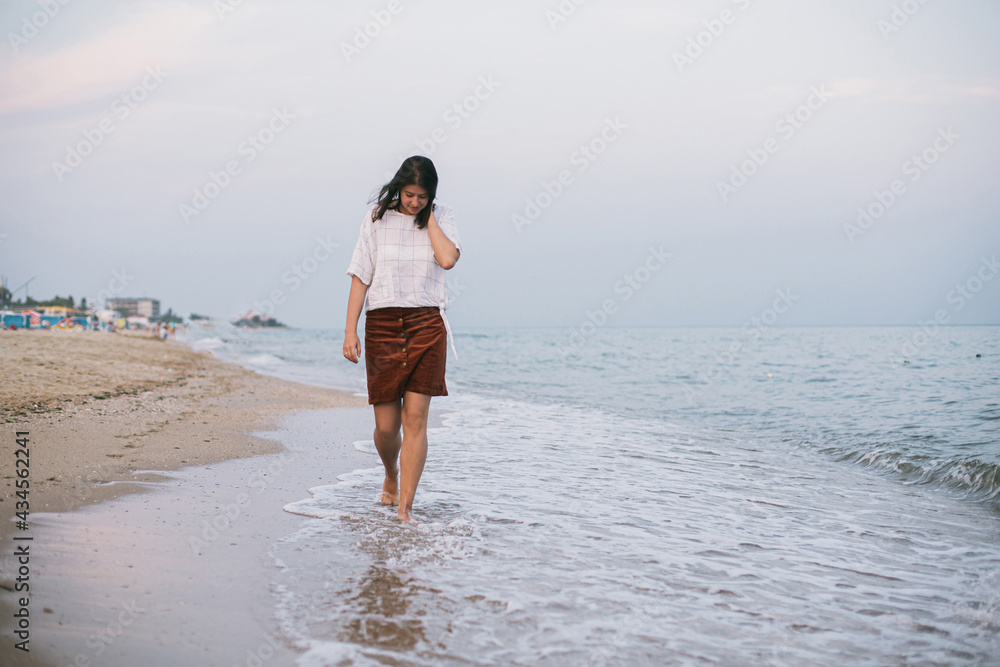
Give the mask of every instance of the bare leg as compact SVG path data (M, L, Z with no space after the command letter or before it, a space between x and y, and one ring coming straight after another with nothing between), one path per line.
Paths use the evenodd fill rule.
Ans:
M431 396L408 391L405 391L403 399L402 414L403 436L400 458L400 492L398 514L401 521L407 522L411 521L412 503L426 460L428 446L427 437L427 422Z
M400 400L389 402L373 404L376 426L373 435L376 447L385 469L385 477L382 490L381 503L393 505L399 505L399 487L398 483L399 469L397 463L402 443L400 435L401 417L401 404Z

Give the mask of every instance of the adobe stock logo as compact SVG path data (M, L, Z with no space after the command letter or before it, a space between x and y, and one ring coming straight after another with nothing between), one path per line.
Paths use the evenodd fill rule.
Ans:
M686 48L682 51L674 51L673 58L680 74L684 74L685 68L692 66L707 50L713 46L726 30L727 26L734 24L739 16L731 9L723 9L716 18L703 20L702 24L704 28L695 35L688 38ZM733 4L737 5L741 11L746 11L751 5L751 0L732 0Z
M482 103L488 100L503 83L493 79L492 75L478 77L476 88L468 95L445 110L442 117L452 132L456 131L481 107ZM429 156L433 155L439 145L444 144L449 137L448 130L438 127L431 131L430 136L426 139L416 139L415 144L422 155Z
M226 15L236 10L243 2L243 0L215 0L213 6L220 21L225 20Z
M232 184L233 180L243 172L243 167L252 162L275 141L276 137L286 130L296 115L289 113L285 106L281 109L273 108L273 114L267 123L240 143L235 152L244 160L232 159L226 162L223 168L218 171L210 171L208 177L200 187L194 189L190 204L183 202L179 204L179 213L185 223L191 223L192 219L205 211L214 200Z
M555 10L550 9L545 11L545 17L552 31L556 31L560 24L568 21L570 17L576 13L578 7L586 3L587 0L561 0Z
M859 207L856 223L844 223L843 230L848 241L853 244L856 238L866 233L900 200L909 192L906 183L901 179L895 179L889 185L887 190L874 190L874 199L865 206ZM943 154L951 150L961 137L949 127L939 129L935 140L920 153L913 155L900 167L904 176L909 176L910 183L915 183L940 160Z
M570 169L561 169L552 181L541 181L541 189L534 197L527 197L522 212L514 212L511 216L511 221L518 234L523 233L523 228L534 223L576 180ZM604 127L587 142L580 145L569 157L570 164L576 167L578 172L584 172L616 141L629 126L621 121L618 116L613 119L606 117Z
M95 127L82 131L83 139L75 144L66 146L66 156L63 162L54 161L52 167L60 183L70 173L83 164L84 160L94 152L96 148L102 144L107 136L114 132L119 127L118 123L125 121L162 83L168 75L160 65L146 67L144 76L140 82L114 99L109 109L115 118L108 116L101 119Z
M810 87L810 94L803 103L781 117L774 124L774 128L783 138L768 137L760 147L745 150L747 158L737 165L732 165L730 176L725 180L716 181L716 189L724 204L742 188L769 162L770 158L780 150L783 141L787 143L828 103L830 96L823 85Z
M381 35L383 30L391 24L395 16L402 12L403 8L399 0L390 0L384 9L370 12L372 19L368 21L362 26L355 26L354 35L351 43L342 41L339 46L347 63L351 63L353 58L361 54L364 49L371 45L372 41Z
M653 275L665 266L671 254L664 251L662 244L658 248L649 246L646 258L630 272L623 275L613 286L613 293L622 295L621 304L616 297L605 298L597 309L585 311L586 319L577 327L571 329L568 342L559 349L564 357L580 348L602 327L606 325L610 317L618 312L621 305L627 302L650 281Z
M990 281L1000 273L1000 264L997 259L997 254L988 257L982 256L980 264L973 273L948 292L945 298L948 304L954 304L950 312L943 308L938 308L930 319L918 321L920 328L905 339L897 354L889 353L888 361L908 363L906 358L916 355L920 349L930 343L939 333L940 327L950 322L952 314L960 311L982 291Z
M47 26L61 11L63 6L67 5L71 0L41 0L37 3L40 10L34 13L30 18L26 16L22 18L22 24L20 33L8 32L8 39L15 57L19 55L21 46L27 45L29 41L38 35L40 30Z
M891 35L901 30L904 26L908 24L911 18L916 15L929 0L905 0L901 5L893 4L892 11L888 20L882 19L878 21L877 26L884 39L888 40Z

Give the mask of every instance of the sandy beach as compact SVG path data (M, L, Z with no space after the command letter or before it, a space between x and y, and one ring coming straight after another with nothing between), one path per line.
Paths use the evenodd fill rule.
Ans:
M216 549L211 557L190 548L188 536L203 517L212 518L220 505L218 487L245 488L258 460L285 472L284 486L268 484L265 491L275 497L246 509L244 514L267 515L267 520L249 522L237 544L242 555L263 549L261 537L297 521L280 508L301 497L308 460L289 463L282 443L261 434L279 428L282 419L300 410L355 408L354 439L363 433L370 415L366 399L336 390L311 387L260 375L187 348L183 344L142 335L41 331L0 332L0 355L5 373L0 392L4 433L0 443L4 482L0 490L4 568L0 575L5 622L0 657L2 664L68 664L77 657L64 644L83 631L81 647L101 607L85 589L89 578L117 586L144 586L147 590L145 618L161 629L157 641L167 647L160 658L168 665L176 650L168 610L174 597L183 606L183 581L203 591L226 582L234 588L207 607L215 616L201 622L202 635L185 650L217 651L210 664L223 664L240 646L241 631L234 627L235 646L219 638L216 631L236 623L253 638L264 637L240 588L259 577L260 558L235 566L233 554ZM157 504L159 526L140 522L116 533L95 539L108 508L141 506L129 495L147 489L151 498L198 477L164 472L217 463L214 473L200 473L208 489L203 497L189 491L165 507ZM32 656L13 650L10 606L15 603L14 536L37 534L32 561ZM15 433L30 433L30 530L15 530ZM350 440L337 439L337 451L345 454L344 470L322 470L316 480L330 480L365 458L350 448ZM129 664L149 647L136 632L130 656L109 662L84 651L81 664ZM113 565L128 560L127 573ZM317 441L325 448L328 436L320 434ZM66 535L83 529L77 541ZM181 532L172 539L168 524ZM45 648L48 662L35 650ZM129 645L120 641L116 648L125 651ZM191 623L190 613L178 624Z
M14 432L28 430L31 435L31 511L64 511L133 490L123 484L108 486L108 482L144 481L149 477L132 472L138 470L166 470L279 451L281 447L272 441L246 435L249 431L273 429L277 417L293 409L367 406L367 400L340 391L306 386L265 376L216 360L208 352L196 353L176 341L162 341L151 336L88 332L24 330L15 332L0 331L0 359L5 372L0 391L0 412L7 434L0 442L5 482L0 490L2 503L10 503L14 495L13 472Z

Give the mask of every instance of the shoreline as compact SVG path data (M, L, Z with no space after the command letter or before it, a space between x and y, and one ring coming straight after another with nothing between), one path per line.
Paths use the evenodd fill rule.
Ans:
M19 378L9 371L0 391L0 417L5 421L0 447L4 484L0 486L0 506L6 511L15 500L13 478L14 434L20 430L30 432L30 511L63 511L138 490L128 483L156 481L158 476L136 471L163 471L280 451L282 447L273 441L249 435L253 431L273 431L280 416L297 409L368 406L366 399L341 390L316 387L264 375L215 358L210 352L196 352L183 343L139 335L34 330L0 333L2 367L22 370ZM4 520L0 538L11 528Z
M298 413L347 408L370 409L366 399L345 391L311 386L263 375L215 358L210 352L196 352L179 341L164 341L150 336L92 332L22 331L0 333L0 357L7 372L0 393L0 415L5 423L0 445L4 483L0 487L2 557L0 607L5 617L0 655L3 662L35 655L14 650L11 606L15 604L13 559L15 523L15 434L28 431L30 452L30 516L39 513L39 534L46 534L48 517L75 510L69 523L82 520L90 505L101 508L143 491L137 498L155 498L170 482L211 465L239 467L259 458L290 451L277 439L266 437ZM32 624L42 624L57 606L74 601L60 598L48 602L45 609L33 604ZM87 620L81 609L59 621L60 634ZM45 589L45 574L32 565L33 586ZM210 578L226 570L226 563L216 563L203 574ZM83 557L87 550L82 542L67 558ZM51 576L59 574L60 562L48 564ZM130 553L128 545L120 544L119 558ZM29 517L29 530L19 535L33 535L35 523ZM31 639L45 639L40 628ZM349 443L338 443L338 450L351 448ZM186 520L182 513L174 513L177 522ZM30 664L46 664L34 658Z

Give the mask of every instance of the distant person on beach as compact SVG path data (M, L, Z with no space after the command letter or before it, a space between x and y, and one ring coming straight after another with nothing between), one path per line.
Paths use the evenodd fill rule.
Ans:
M431 159L421 156L406 158L390 182L371 200L376 203L366 213L347 273L352 276L342 354L356 364L361 352L357 326L363 307L366 312L365 331L365 356L369 402L374 408L374 442L385 469L381 502L398 506L398 516L402 522L411 522L413 500L427 456L427 421L431 396L448 396L445 378L448 339L457 357L445 311L448 305L448 288L444 273L455 265L460 255L460 241L451 208L435 201L438 177Z

